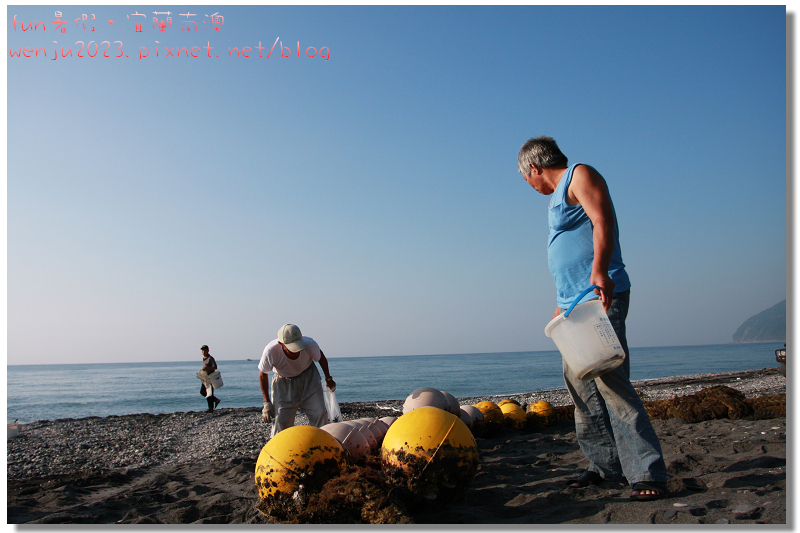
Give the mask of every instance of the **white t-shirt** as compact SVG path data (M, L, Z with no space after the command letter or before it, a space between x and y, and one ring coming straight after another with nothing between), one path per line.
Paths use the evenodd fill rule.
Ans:
M285 354L277 339L274 340L267 345L264 350L258 366L259 370L264 373L275 371L279 376L289 378L297 376L307 369L315 361L319 361L321 356L321 351L316 341L309 337L303 336L302 339L306 343L307 347L299 353L297 359L289 359Z

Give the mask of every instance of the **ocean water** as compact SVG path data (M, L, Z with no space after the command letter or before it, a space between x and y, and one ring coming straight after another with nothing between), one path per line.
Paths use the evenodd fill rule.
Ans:
M46 365L7 365L7 419L26 423L37 420L148 413L154 414L206 410L207 402L199 393L200 382L195 375L201 366L200 361L183 362ZM375 401L406 398L413 390L422 387L434 387L460 397L492 395L509 395L564 387L559 352L555 351L407 356L329 358L330 371L337 384L336 397L339 402ZM631 380L638 380L706 373L748 370L778 366L773 352L784 343L755 343L631 349ZM220 408L261 406L263 402L258 380L257 361L217 360L225 385L214 393L222 400Z

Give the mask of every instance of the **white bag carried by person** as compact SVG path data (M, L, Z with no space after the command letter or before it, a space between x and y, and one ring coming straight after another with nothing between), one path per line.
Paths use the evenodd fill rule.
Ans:
M196 374L197 378L201 380L202 384L201 387L201 394L205 395L206 398L213 396L213 390L221 387L224 385L219 371L218 370L208 375L203 369Z
M221 377L219 370L217 370L207 376L210 378L212 386L216 389L221 388L224 384Z
M210 374L208 374L202 370L197 373L196 377L201 380L204 384L209 383L216 389L221 388L224 384L221 377L219 370L217 370Z
M342 422L343 418L334 392L327 385L324 380L321 382L323 393L324 401L328 415L329 423L335 423Z

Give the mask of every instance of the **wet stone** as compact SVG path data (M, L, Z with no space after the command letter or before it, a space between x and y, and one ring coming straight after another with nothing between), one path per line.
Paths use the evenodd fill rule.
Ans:
M751 518L758 513L760 507L746 504L737 506L734 510L734 512L737 518Z

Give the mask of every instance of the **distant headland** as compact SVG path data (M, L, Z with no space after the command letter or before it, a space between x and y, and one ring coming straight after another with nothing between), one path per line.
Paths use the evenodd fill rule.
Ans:
M786 341L786 300L783 301L770 308L755 315L748 319L737 329L732 338L732 343L761 342Z

